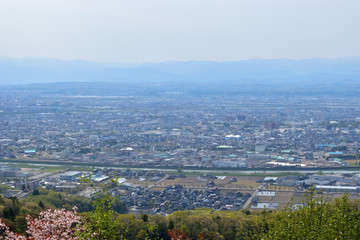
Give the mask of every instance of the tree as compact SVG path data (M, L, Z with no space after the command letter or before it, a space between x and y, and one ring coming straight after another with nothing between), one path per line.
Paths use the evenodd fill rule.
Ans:
M114 215L114 211L112 207L115 201L115 198L109 194L106 190L105 186L103 186L102 191L96 191L97 197L93 203L95 210L88 213L85 217L85 221L82 226L84 228L80 231L78 236L82 239L106 239L110 240L112 239L116 239L119 234L118 228L119 224L116 220ZM114 174L113 178L111 178L111 182L114 187L118 183L118 177ZM91 174L87 178L85 175L82 179L83 182L91 183Z
M75 234L80 231L81 217L76 213L77 208L75 206L72 211L64 208L60 209L42 211L37 218L33 218L29 216L26 218L27 222L27 229L26 231L29 237L25 236L26 235L17 234L9 230L9 227L7 226L0 220L0 229L5 233L0 238L1 239L13 240L32 239L52 240L63 239L78 239Z
M112 205L113 197L107 194L102 197L97 199L95 202L95 210L86 214L83 225L83 231L80 232L79 237L82 239L116 239L118 232L118 223L115 219L114 212L111 205Z
M168 230L168 234L169 234L171 240L190 240L192 239L189 234L180 230L181 229L171 229L173 230ZM203 233L200 233L198 238L196 239L198 240L202 240L204 235Z
M40 193L38 189L34 189L32 193L34 196L40 195Z
M39 200L38 204L40 208L44 209L45 207L44 203L40 200Z
M308 194L306 201L299 205L289 204L283 211L274 213L265 213L260 224L258 225L261 233L256 236L261 239L360 239L360 231L358 231L360 224L360 214L351 207L348 194L344 194L341 199L336 199L332 202L327 202L322 194L316 196L315 191L311 190Z

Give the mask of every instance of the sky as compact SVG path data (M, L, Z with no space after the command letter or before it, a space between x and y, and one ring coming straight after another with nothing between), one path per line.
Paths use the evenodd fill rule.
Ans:
M45 57L63 59L80 59L99 62L112 62L133 63L175 61L207 60L216 61L232 61L259 58L267 59L282 58L298 59L315 57L334 58L350 56L360 56L360 0L354 0L0 0L0 56L17 58L32 57Z

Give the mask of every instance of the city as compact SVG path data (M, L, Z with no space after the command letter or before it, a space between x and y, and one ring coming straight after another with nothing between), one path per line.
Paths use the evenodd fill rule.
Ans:
M330 198L337 197L336 192L352 192L354 198L358 198L359 145L360 123L360 107L358 99L354 98L269 96L193 96L182 92L170 93L166 91L159 94L110 96L54 95L34 96L29 94L30 88L14 98L3 96L1 103L1 143L0 154L2 165L0 173L7 185L17 189L6 189L3 195L23 197L39 187L90 197L95 193L94 189L80 182L81 176L92 172L92 181L97 184L108 182L114 173L121 179L120 186L111 190L111 194L118 197L132 212L166 215L179 210L188 210L205 207L219 210L260 209L282 209L292 198L299 202L304 199L306 189L311 186L329 193ZM20 90L13 88L7 95Z

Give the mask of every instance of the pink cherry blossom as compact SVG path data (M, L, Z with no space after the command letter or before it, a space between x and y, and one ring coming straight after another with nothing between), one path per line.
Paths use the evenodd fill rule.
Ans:
M29 237L22 235L14 233L0 220L0 229L5 230L5 237L0 236L0 239L11 240L59 240L78 239L75 235L76 231L80 231L79 226L81 223L81 218L76 211L78 207L74 207L72 211L71 210L67 210L63 207L62 209L57 209L53 210L49 209L41 212L37 218L27 217L27 231Z

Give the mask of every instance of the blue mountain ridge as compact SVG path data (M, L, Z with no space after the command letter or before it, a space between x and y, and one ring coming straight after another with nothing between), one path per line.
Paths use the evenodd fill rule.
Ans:
M110 63L99 63L80 60L62 60L47 58L31 58L17 59L0 57L0 85L9 85L43 83L79 83L83 82L90 83L99 83L130 84L148 86L154 84L172 86L172 90L180 89L198 92L205 88L208 92L217 91L244 91L264 91L270 92L274 90L285 92L298 91L302 89L312 93L328 91L333 93L340 92L346 95L348 91L354 94L360 91L360 57L351 57L332 59L319 58L298 60L284 59L276 59L270 60L256 59L228 62L196 61L183 62L173 61L158 63L130 64Z

